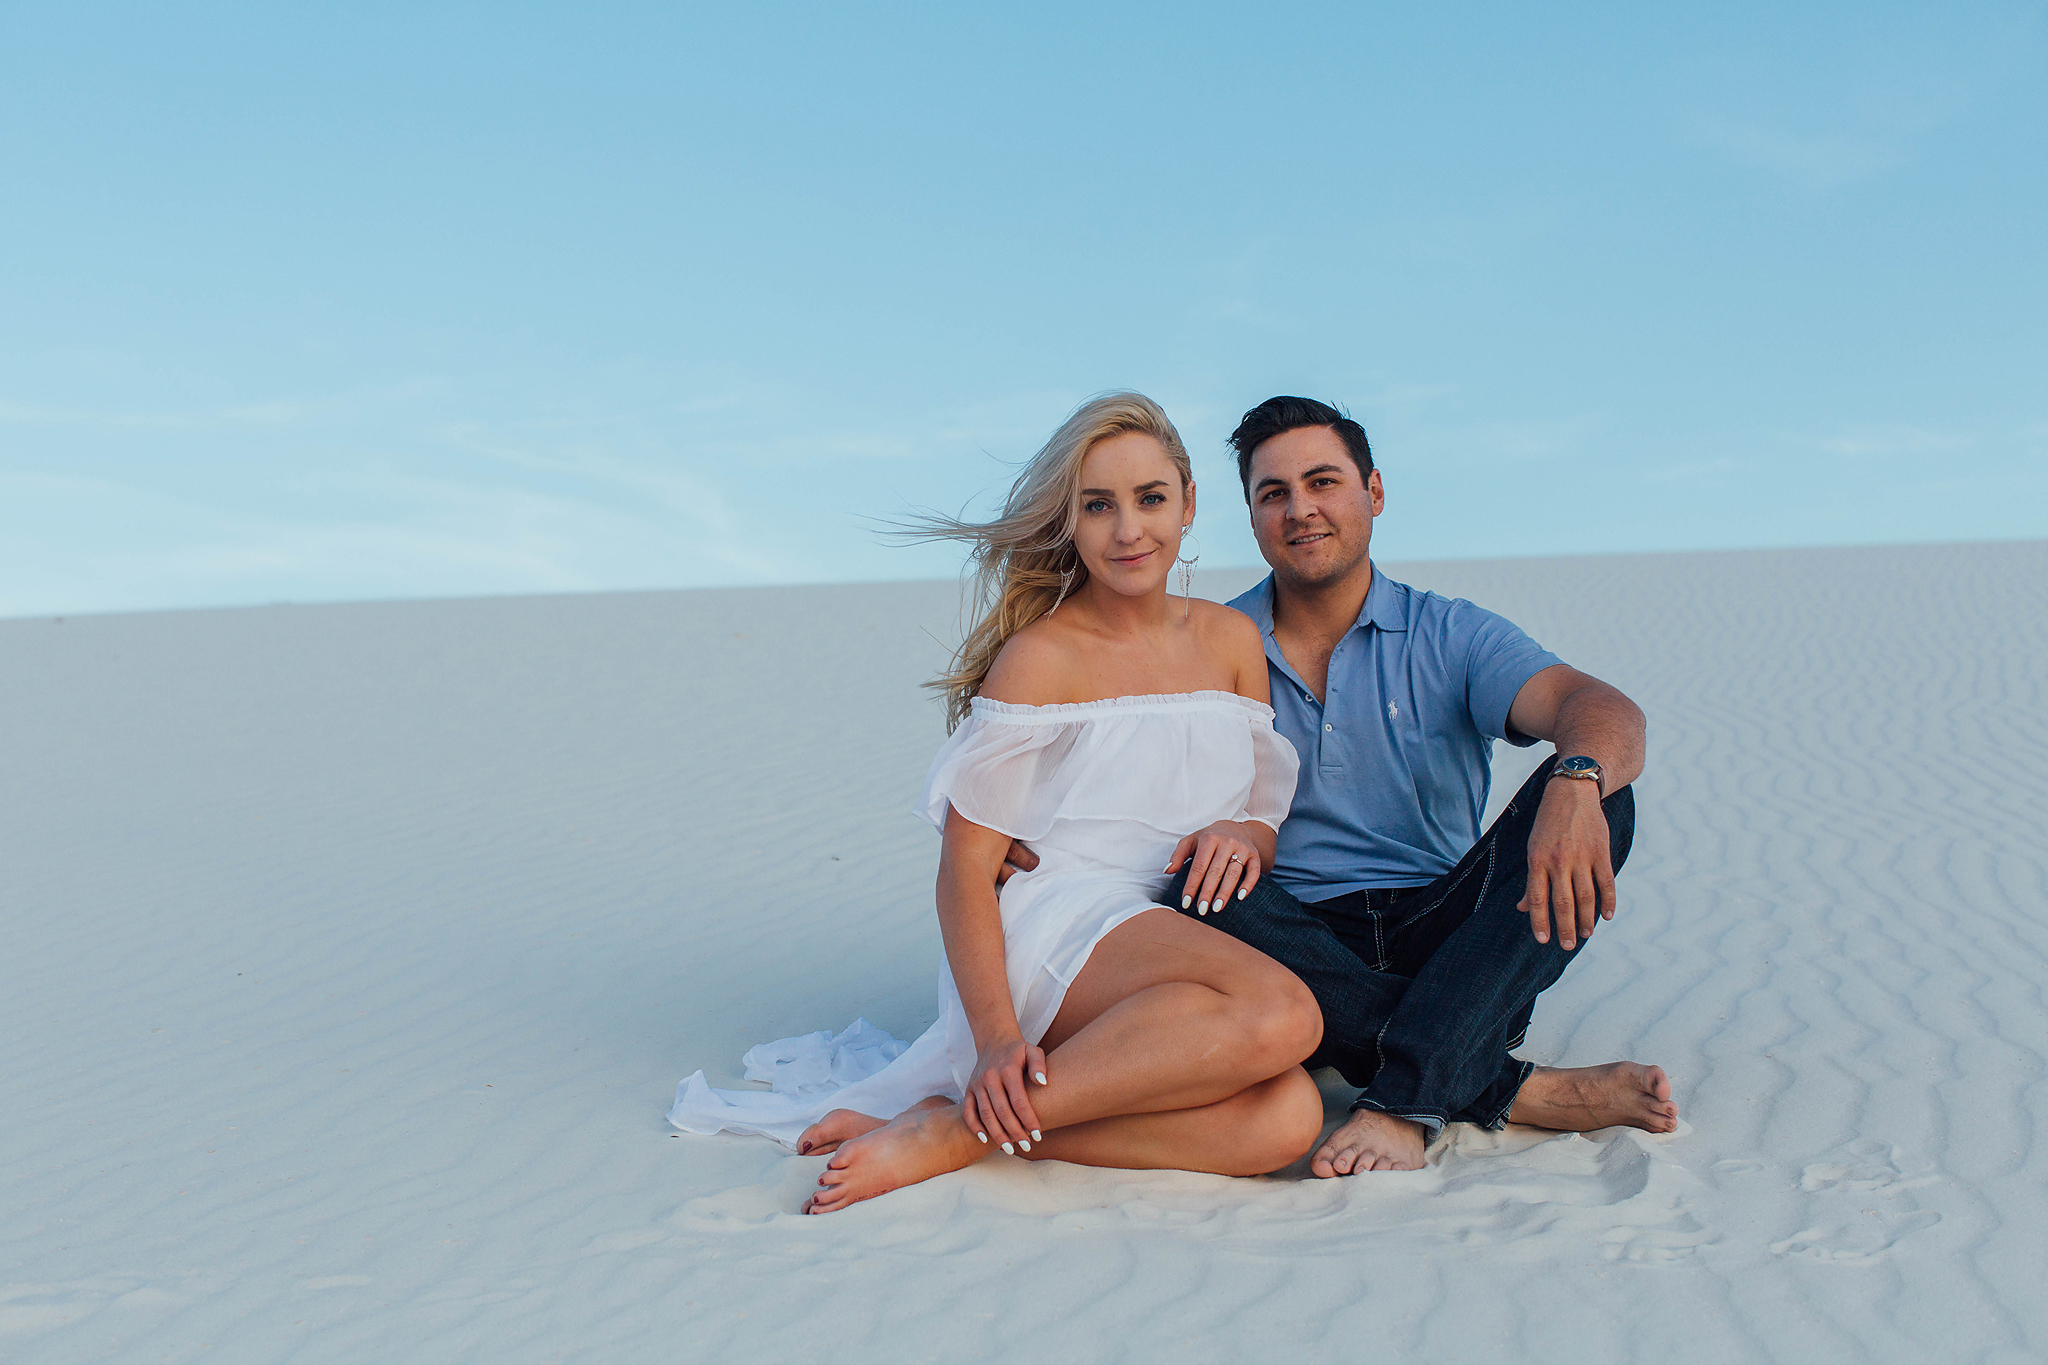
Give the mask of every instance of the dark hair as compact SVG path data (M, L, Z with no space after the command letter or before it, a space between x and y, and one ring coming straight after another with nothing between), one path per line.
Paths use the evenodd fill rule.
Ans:
M1262 442L1288 431L1310 427L1329 427L1342 441L1364 480L1375 468L1368 439L1361 425L1339 409L1313 399L1294 396L1275 396L1246 412L1228 441L1236 452L1241 484L1249 503L1249 470L1253 452Z

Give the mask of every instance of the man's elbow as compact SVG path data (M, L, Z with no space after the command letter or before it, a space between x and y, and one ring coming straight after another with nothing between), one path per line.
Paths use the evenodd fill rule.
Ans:
M1629 737L1639 750L1646 739L1647 729L1647 717L1643 710L1627 695L1607 684L1600 684L1605 694L1598 701L1608 727Z
M1628 782L1633 782L1643 769L1647 755L1647 716L1635 702L1617 690L1610 689L1612 696L1609 712L1611 728L1622 740L1618 756Z
M1616 696L1623 710L1622 714L1628 727L1640 744L1645 740L1647 732L1647 716L1640 706L1631 699L1617 691Z
M1618 747L1613 756L1626 768L1640 764L1646 748L1647 716L1634 701L1612 685L1587 677L1559 707L1560 731L1576 732L1590 740L1597 734Z

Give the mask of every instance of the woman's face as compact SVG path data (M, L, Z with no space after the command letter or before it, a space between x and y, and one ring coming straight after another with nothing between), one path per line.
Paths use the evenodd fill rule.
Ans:
M1146 433L1126 432L1096 442L1082 460L1075 545L1093 580L1122 595L1139 596L1160 589L1174 562L1183 528L1191 521L1194 509L1192 484L1183 490L1180 475L1159 441Z

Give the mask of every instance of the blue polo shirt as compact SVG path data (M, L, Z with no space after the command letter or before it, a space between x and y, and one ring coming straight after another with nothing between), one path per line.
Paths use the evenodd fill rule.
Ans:
M1303 902L1315 902L1362 889L1422 885L1448 872L1478 840L1490 785L1493 740L1524 746L1535 741L1507 729L1508 710L1524 682L1559 661L1506 619L1462 599L1449 599L1389 580L1374 566L1373 581L1356 622L1334 649L1321 703L1286 660L1273 635L1273 581L1271 576L1229 604L1258 623L1264 636L1277 727L1296 748L1302 765L1291 809L1279 832L1274 877Z

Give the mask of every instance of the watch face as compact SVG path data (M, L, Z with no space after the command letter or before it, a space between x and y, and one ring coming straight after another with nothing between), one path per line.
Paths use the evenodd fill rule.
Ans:
M1565 772L1574 773L1582 773L1597 770L1598 766L1596 761L1588 757L1581 756L1566 759L1561 762L1560 769Z

